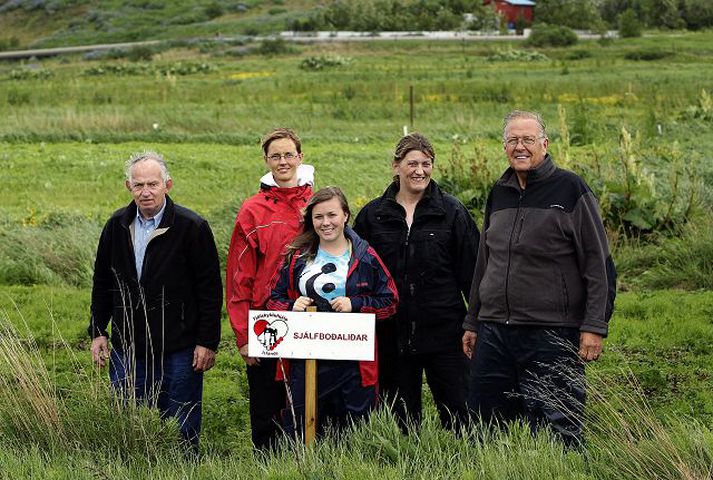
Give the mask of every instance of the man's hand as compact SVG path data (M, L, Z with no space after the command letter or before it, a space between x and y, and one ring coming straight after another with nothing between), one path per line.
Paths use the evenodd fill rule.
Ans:
M239 348L239 350L241 355L247 366L255 366L260 364L260 359L256 357L249 357L248 354L248 344L246 344Z
M197 372L203 372L207 371L214 366L215 362L215 351L203 346L197 345L194 351L192 367Z
M301 296L294 302L292 310L302 312L306 311L306 308L312 304L313 300L309 297L303 296Z
M92 355L92 360L98 367L103 368L109 358L108 340L106 336L100 336L93 339L90 350Z
M602 350L603 338L601 335L589 332L580 332L580 339L579 350L578 354L581 359L587 362L596 360L601 356Z
M330 304L333 310L333 311L341 313L348 313L352 312L352 306L351 301L348 297L343 296L337 297L330 301Z
M474 352L477 338L477 332L473 331L466 330L462 338L462 345L464 354L470 359L471 359Z

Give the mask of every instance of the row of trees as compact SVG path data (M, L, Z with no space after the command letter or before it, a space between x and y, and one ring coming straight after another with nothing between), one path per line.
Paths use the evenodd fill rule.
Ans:
M379 31L419 30L497 29L500 21L492 6L484 6L482 0L363 0L356 2L345 0L333 0L328 4L306 16L290 20L288 27L293 30L302 31L329 30ZM713 0L537 0L535 10L535 22L581 29L594 30L619 27L623 15L625 20L632 18L646 28L697 29L713 26ZM472 20L466 21L464 14L471 14Z
M713 26L713 1L709 0L537 0L535 10L535 21L567 26L574 28L590 29L594 27L615 28L620 24L621 16L627 12L645 27L652 28L688 29L693 30Z
M307 16L289 21L289 29L300 31L333 30L372 31L411 31L422 30L426 31L443 30L498 28L499 20L493 9L484 6L482 0L362 0L358 2L347 0L334 0L328 5L313 12ZM472 14L473 21L465 23L464 14Z

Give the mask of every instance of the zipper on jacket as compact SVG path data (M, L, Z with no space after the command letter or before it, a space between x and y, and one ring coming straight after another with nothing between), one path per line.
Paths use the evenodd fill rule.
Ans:
M514 234L520 214L523 195L523 191L520 188L519 194L517 211L515 217L511 231L508 246L508 256L506 272L505 296L506 302L506 309L507 313L506 318L506 324L508 324L510 320L509 288L509 282L511 259L511 252Z

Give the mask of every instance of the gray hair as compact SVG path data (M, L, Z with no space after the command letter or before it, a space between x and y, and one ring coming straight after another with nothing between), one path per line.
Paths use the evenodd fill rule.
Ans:
M503 141L507 141L507 130L510 122L517 119L530 119L535 120L538 124L540 132L540 136L543 138L547 138L546 127L545 123L540 114L536 112L518 110L514 110L506 115L503 122Z
M154 151L147 150L142 152L134 153L126 163L125 170L126 180L131 181L131 171L134 165L140 162L148 160L152 160L157 162L161 169L161 175L165 185L171 178L168 169L166 162L162 155Z

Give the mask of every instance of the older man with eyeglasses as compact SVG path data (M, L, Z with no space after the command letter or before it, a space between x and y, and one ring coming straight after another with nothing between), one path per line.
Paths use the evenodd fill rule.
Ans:
M533 431L548 425L569 447L581 446L585 396L584 363L599 358L613 308L616 275L596 198L585 182L574 173L558 168L547 151L549 141L542 118L534 112L515 111L505 116L503 142L510 166L493 187L487 201L475 272L470 294L469 309L464 322L463 350L471 359L469 408L488 424L527 419Z

